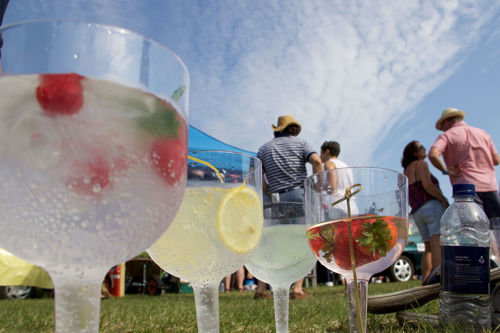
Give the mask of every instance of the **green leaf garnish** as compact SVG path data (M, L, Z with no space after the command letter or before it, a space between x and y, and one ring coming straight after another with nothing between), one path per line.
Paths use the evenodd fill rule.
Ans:
M180 100L185 90L185 86L181 86L175 90L172 95L172 99L176 101L177 103Z
M176 116L177 116L176 111L170 106L158 101L155 104L155 111L150 115L138 118L137 120L141 128L146 130L151 133L151 135L158 137L177 138L178 134L178 130L180 123Z
M378 219L372 223L363 223L362 226L361 236L355 241L362 247L369 247L369 252L375 258L378 252L381 256L385 256L390 249L390 240L392 240L391 232L389 228L387 223L380 218L376 218Z

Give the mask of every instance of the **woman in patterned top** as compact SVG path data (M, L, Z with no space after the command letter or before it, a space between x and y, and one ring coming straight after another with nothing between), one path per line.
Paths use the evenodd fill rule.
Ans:
M425 246L425 251L421 259L422 281L424 281L434 267L438 266L441 262L440 245L440 220L443 213L448 206L448 202L440 190L438 180L430 173L427 162L424 161L427 155L424 147L417 141L412 141L405 147L401 162L404 169L404 174L408 177L409 191L409 202L416 225L420 233Z

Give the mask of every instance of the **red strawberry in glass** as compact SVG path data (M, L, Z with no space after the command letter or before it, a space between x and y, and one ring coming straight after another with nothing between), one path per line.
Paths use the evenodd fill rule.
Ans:
M110 180L110 164L100 156L96 156L89 160L82 161L78 160L74 161L70 170L70 175L67 181L68 188L82 196L101 196L104 192L112 187Z
M386 256L397 243L398 235L398 230L397 223L405 223L393 217L368 215L366 216L354 217L351 222L354 260L357 268L367 264L372 263ZM349 226L348 222L344 220L327 222L308 229L308 234L310 246L313 250L319 257L329 263L334 263L342 270L350 271L352 269L349 244ZM323 241L323 246L319 248L320 241L319 236ZM314 251L319 249L321 252Z
M151 144L149 153L152 164L157 173L168 185L172 185L185 178L187 171L187 127L184 121L175 111L172 105L165 101L161 101L155 105L155 111L151 114L139 119L139 125L145 130L151 133L155 138Z
M159 138L152 143L150 151L150 156L154 167L159 174L169 185L173 185L186 174L187 160L187 149L185 144L183 144L181 140L168 138Z
M66 115L70 115L79 112L83 105L83 88L81 82L84 78L84 77L75 73L70 73L66 74L40 74L40 83L36 90L36 97L40 107L44 110L44 114L49 116Z

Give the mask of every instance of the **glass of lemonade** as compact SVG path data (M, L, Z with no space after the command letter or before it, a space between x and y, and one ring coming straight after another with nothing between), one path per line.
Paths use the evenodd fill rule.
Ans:
M306 219L309 226L307 233L310 247L320 263L330 270L343 275L347 281L351 332L366 332L367 287L370 277L374 274L382 271L394 263L401 254L406 244L408 233L408 189L406 176L393 170L374 168L352 167L354 168L341 168L320 172L306 179L305 186ZM342 188L336 179L347 179L346 188Z
M187 186L180 209L171 226L148 251L152 259L167 272L191 283L194 291L198 328L198 332L219 332L219 285L222 279L245 265L258 244L262 234L263 223L262 204L262 189L261 162L255 157L245 154L223 151L189 151Z
M316 258L309 248L306 230L305 212L303 203L297 202L265 202L264 207L264 226L262 238L257 248L246 265L247 269L258 279L271 285L273 294L275 314L276 333L288 333L289 293L291 284L301 279L311 271L316 262Z
M97 332L99 328L99 313L101 284L108 269L144 251L165 231L176 214L182 200L186 182L188 97L189 75L182 61L167 48L145 37L120 28L83 22L63 21L33 21L0 28L3 40L0 83L0 246L17 256L48 270L55 287L56 332Z

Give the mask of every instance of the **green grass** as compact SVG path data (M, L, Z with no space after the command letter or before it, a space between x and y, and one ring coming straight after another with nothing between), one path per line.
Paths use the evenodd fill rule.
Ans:
M167 294L162 296L127 295L122 298L105 299L101 303L101 332L197 332L194 299L191 294ZM289 332L349 332L347 300L342 286L327 287L320 286L316 289L306 289L315 297L303 300L290 300ZM233 292L220 295L220 332L274 332L273 300L253 300L253 292L242 293ZM10 300L0 300L0 332L54 332L54 303L52 298L41 298L16 301ZM426 327L424 323L418 328L406 326L401 328L394 314L378 315L368 314L368 332L436 332L432 328ZM380 294L410 288L420 285L420 281L411 281L407 283L395 283L369 284L369 294ZM433 301L416 310L425 313L438 313L438 301Z

